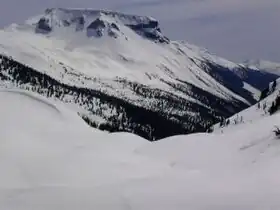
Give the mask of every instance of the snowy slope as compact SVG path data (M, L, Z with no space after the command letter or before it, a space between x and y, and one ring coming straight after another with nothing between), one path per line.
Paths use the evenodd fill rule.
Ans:
M51 210L104 209L108 210L125 209L139 210L156 209L166 210L175 209L219 210L230 209L249 210L280 209L279 157L280 147L279 140L272 135L271 128L280 118L279 114L268 117L223 134L199 134L173 137L152 143L131 134L107 134L89 127L73 112L60 103L29 92L10 90L9 92L1 90L0 95L0 132L1 168L0 191L0 209L19 210L33 209L44 210Z
M275 103L275 99L279 96L280 90L280 80L278 79L273 82L269 84L267 88L263 90L259 101L254 105L236 114L225 120L224 121L228 125L222 125L219 123L215 125L214 126L214 132L218 132L218 133L222 132L233 131L238 130L245 126L242 124L253 124L260 121L264 121L264 119L269 120L271 119L269 111L273 103ZM272 131L275 130L275 126L280 127L279 123L275 122L275 123L271 128Z
M211 125L222 118L230 116L256 102L257 95L270 82L279 76L246 67L231 62L214 55L205 50L184 42L171 41L165 37L159 27L159 22L150 17L144 17L100 10L64 9L49 9L43 14L30 19L23 24L10 26L0 32L0 86L8 88L15 87L39 93L45 96L55 98L67 104L76 111L90 124L103 130L116 131L126 131L138 134L150 140L160 139L172 135L204 131Z

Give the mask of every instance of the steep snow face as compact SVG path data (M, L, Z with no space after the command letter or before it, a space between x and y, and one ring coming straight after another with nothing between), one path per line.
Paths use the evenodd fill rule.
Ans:
M0 134L1 168L0 191L0 209L19 210L33 209L46 210L56 210L99 209L114 210L133 209L137 210L152 209L171 210L169 209L183 210L187 209L208 210L247 210L280 209L279 157L280 147L279 140L274 137L270 129L280 118L279 114L269 117L260 119L250 124L244 124L237 129L221 134L201 134L176 136L152 143L134 135L125 133L109 134L90 128L73 112L60 103L29 92L10 90L9 92L0 90L0 97Z
M42 15L31 19L22 25L14 25L0 32L0 87L16 87L32 91L62 101L78 113L90 124L103 130L114 131L126 131L135 133L150 140L154 140L174 135L205 131L209 126L225 117L228 117L256 102L256 97L264 87L278 76L270 73L248 68L228 61L190 44L176 41L161 42L159 37L165 37L160 31L158 22L152 18L121 14L116 12L74 9L49 9ZM152 37L146 33L158 34L157 38Z

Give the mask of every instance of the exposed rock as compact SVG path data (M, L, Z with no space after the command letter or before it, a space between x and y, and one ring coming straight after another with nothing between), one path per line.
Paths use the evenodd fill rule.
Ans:
M38 23L36 27L36 32L39 33L48 33L52 31L52 29L50 25L49 24L49 20L45 19L46 18L41 18Z
M111 28L116 29L114 30L120 31L119 26L118 28L117 24L113 23L111 23Z
M87 28L88 29L95 29L93 30L101 29L106 27L106 25L103 20L100 20L99 18L97 19L90 24Z

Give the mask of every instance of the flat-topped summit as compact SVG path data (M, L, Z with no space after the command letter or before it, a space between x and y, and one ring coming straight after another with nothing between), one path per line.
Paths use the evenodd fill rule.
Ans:
M45 15L52 14L66 14L74 16L78 16L93 17L101 15L111 16L111 17L119 19L125 23L132 23L137 24L141 23L143 24L147 24L150 22L158 22L157 20L152 17L146 16L134 15L130 14L126 14L119 12L107 10L99 9L100 10L93 9L89 9L83 8L85 9L73 8L49 8L45 10Z
M100 37L104 35L108 35L115 38L126 34L119 29L123 26L127 27L131 29L139 35L145 38L147 38L156 42L164 43L168 43L169 41L161 32L158 21L151 17L125 14L117 12L105 10L81 9L73 9L55 8L50 9L46 9L44 14L40 18L38 21L32 24L36 26L36 32L39 33L48 34L59 28L64 27L72 28L76 31L85 31L88 37Z

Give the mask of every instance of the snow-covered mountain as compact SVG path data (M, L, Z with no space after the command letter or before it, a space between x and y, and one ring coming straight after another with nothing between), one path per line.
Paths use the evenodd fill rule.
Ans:
M72 110L64 104L56 100L40 96L29 91L9 90L0 90L0 158L1 177L0 182L0 209L19 210L33 209L44 210L60 210L95 209L118 210L130 209L135 210L148 210L152 209L169 210L173 209L180 210L192 209L201 210L249 210L279 209L280 184L279 179L280 144L278 138L273 134L274 124L279 126L280 114L261 117L250 122L226 129L223 133L182 135L168 138L160 141L151 143L136 135L124 133L110 134L91 128Z
M125 131L137 134L150 140L154 140L178 134L205 131L214 123L232 115L241 110L255 103L262 89L266 87L268 83L276 79L279 75L233 63L210 53L206 50L181 41L172 41L165 37L159 26L158 21L150 17L122 14L117 12L98 10L68 9L47 9L44 14L29 19L23 24L11 26L0 31L0 86L7 88L19 88L31 91L63 102L78 113L87 122L92 126L106 131Z

